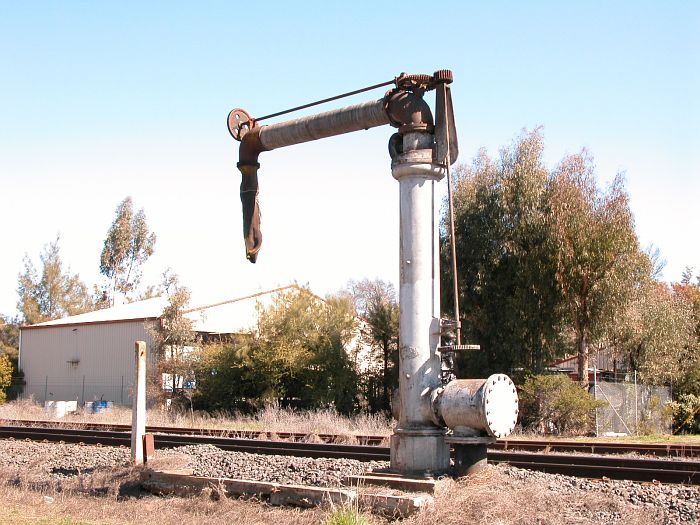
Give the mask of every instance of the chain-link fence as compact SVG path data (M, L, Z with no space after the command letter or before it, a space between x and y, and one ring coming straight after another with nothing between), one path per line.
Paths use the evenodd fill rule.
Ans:
M633 377L624 376L619 378L609 378L605 380L597 380L591 388L591 393L596 400L606 401L606 406L596 409L596 435L625 434L661 434L670 432L672 420L671 414L667 406L671 399L671 387L639 384Z

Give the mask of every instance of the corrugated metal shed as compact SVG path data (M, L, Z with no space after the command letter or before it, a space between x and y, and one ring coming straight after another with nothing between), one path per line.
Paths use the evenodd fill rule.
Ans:
M134 342L138 340L147 341L151 355L152 341L148 328L157 322L167 302L167 298L158 297L150 299L20 328L20 367L25 375L24 396L33 396L39 403L48 400L76 400L80 402L102 400L125 404L131 404L131 393L135 369L134 358ZM186 314L194 321L195 330L202 333L229 334L254 329L257 321L257 304L268 306L279 292L291 289L296 285L292 285L189 309Z

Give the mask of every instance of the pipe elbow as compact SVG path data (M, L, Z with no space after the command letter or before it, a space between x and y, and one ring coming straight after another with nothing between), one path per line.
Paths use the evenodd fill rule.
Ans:
M385 109L390 119L392 125L399 128L399 133L417 132L424 131L432 134L434 127L433 115L427 102L419 95L411 91L397 90L392 90L385 96Z
M260 153L268 150L263 145L260 136L260 132L261 128L254 128L244 135L239 146L239 161L237 165L239 169L243 166L254 166L259 168L258 158Z

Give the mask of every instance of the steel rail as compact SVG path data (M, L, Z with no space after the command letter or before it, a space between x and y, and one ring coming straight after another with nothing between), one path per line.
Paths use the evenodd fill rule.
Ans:
M579 452L595 454L625 454L634 453L645 455L691 458L700 458L700 445L676 443L659 444L655 443L629 443L586 441L542 440L521 440L517 439L507 440L498 440L495 444L489 445L489 448L501 450L518 450L560 452Z
M215 429L159 426L146 426L146 433L160 433L245 438L260 439L259 436L274 436L278 439L297 441L303 441L309 439L309 433L238 429ZM36 421L0 419L0 425L16 427L63 428L106 431L110 430L127 432L131 432L131 425L125 424L81 423L50 421ZM368 435L344 435L319 433L313 435L325 443L339 443L352 439L363 445L379 445L388 440L390 436Z
M487 459L493 463L507 463L516 467L582 477L620 479L639 481L658 481L668 483L700 484L700 462L570 454L534 453L489 450ZM224 450L263 454L285 455L316 458L344 458L365 461L388 461L390 448L378 446L326 444L217 437L201 435L167 434L154 434L154 442L156 449L171 448L189 445L213 445ZM0 427L0 438L8 438L43 441L128 447L130 443L130 433L118 431L100 431L80 429L53 428L11 427Z
M666 443L627 443L591 441L502 439L489 445L489 449L553 452L577 452L595 454L636 454L663 457L700 458L700 444ZM296 441L308 441L309 433L238 429L213 429L159 426L147 426L146 431L150 433L161 433L260 439L260 436L273 436L277 439ZM76 423L53 421L39 421L0 419L0 425L21 426L64 428L77 428L87 430L110 430L128 432L132 426L124 424ZM387 440L389 436L367 435L313 434L325 443L341 443L349 438L356 440L360 445L380 445Z
M499 451L488 451L488 461L494 463L506 463L515 467L580 477L619 479L647 482L655 481L669 483L695 484L700 486L700 462L649 459L571 454L531 453Z

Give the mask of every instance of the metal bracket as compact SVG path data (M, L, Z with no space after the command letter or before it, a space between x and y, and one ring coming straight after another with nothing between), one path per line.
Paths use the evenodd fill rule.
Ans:
M439 332L433 335L445 336L443 335L452 335L461 327L461 323L459 321L451 319L441 318L439 324Z

